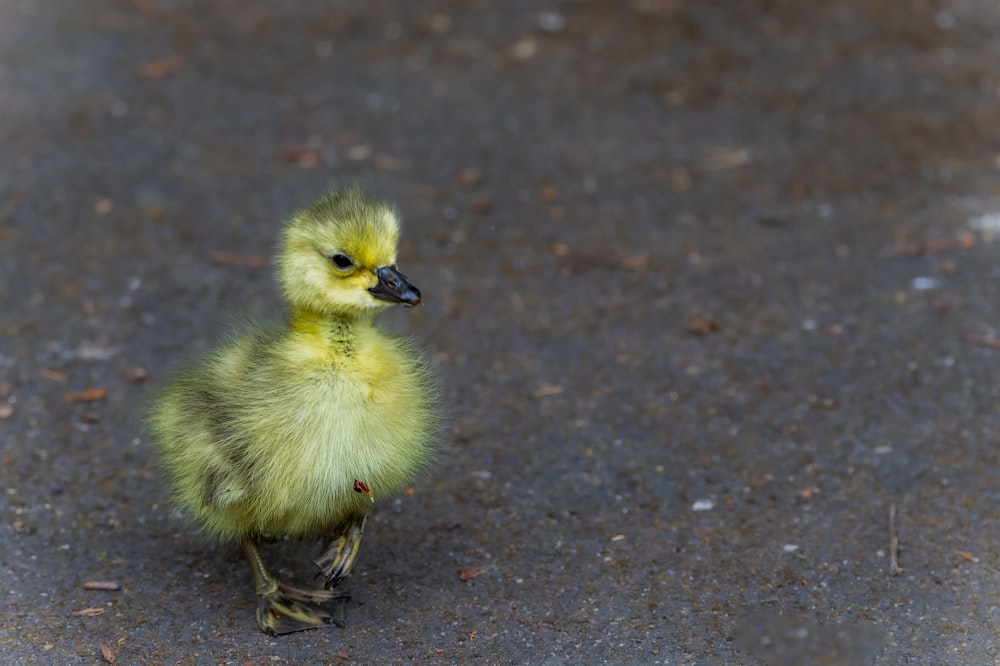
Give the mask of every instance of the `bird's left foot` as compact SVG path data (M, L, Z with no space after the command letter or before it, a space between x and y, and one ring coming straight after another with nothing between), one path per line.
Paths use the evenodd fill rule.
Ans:
M343 626L343 608L350 595L336 594L328 590L309 590L278 583L278 589L272 592L258 595L257 620L260 627L264 632L273 635L280 635L333 624ZM329 612L318 605L330 602L339 602Z
M272 576L265 566L260 556L255 540L249 538L244 540L242 547L253 572L258 602L256 615L259 627L266 633L273 635L285 634L332 624L343 626L344 606L350 596L325 589L317 590L300 588L283 583ZM337 601L329 613L319 606Z
M325 579L325 588L331 588L337 585L350 571L356 561L368 514L359 514L346 521L337 530L331 537L328 546L322 555L314 562Z

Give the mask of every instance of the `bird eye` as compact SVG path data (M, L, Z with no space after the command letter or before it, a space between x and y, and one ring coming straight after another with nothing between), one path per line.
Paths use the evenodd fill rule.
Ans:
M347 256L343 254L340 253L333 255L330 259L338 269L344 270L349 268L353 266L352 260Z

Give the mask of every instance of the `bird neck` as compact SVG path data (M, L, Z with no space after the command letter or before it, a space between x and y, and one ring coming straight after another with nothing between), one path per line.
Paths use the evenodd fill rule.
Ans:
M310 340L313 344L324 347L337 349L348 354L354 347L356 338L359 332L372 326L371 318L363 317L323 314L305 309L298 309L291 312L291 329L296 334Z

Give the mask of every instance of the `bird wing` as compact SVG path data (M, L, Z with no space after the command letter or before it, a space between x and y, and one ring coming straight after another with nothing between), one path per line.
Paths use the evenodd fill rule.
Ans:
M246 483L236 475L221 468L215 468L206 475L203 490L203 503L216 508L225 508L239 501L247 495Z

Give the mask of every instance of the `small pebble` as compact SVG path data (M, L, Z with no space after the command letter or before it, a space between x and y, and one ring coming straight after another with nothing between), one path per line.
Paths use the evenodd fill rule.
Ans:
M558 32L562 30L566 27L566 20L564 16L555 12L548 12L538 15L538 25L541 30L548 32Z
M915 277L912 281L912 288L915 290L929 290L939 288L942 283L942 279L931 277Z
M692 511L705 511L710 510L714 508L715 504L714 500L708 499L697 499L692 505Z

